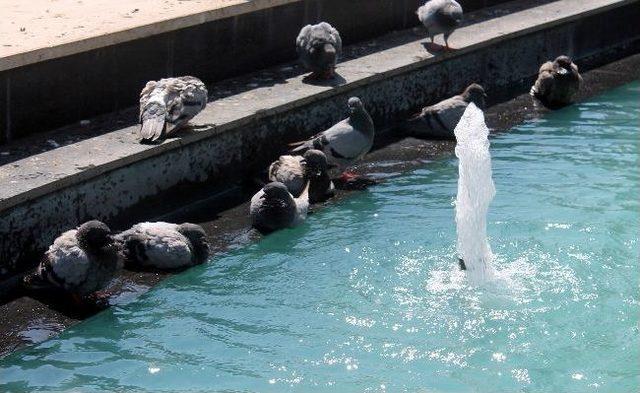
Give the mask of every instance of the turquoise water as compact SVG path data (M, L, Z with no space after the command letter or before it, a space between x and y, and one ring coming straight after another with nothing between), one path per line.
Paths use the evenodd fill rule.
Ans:
M640 83L636 82L581 104L560 110L491 140L497 194L490 210L488 229L498 278L483 288L471 288L456 267L453 199L456 193L457 161L452 157L398 177L312 215L304 226L276 233L255 244L173 277L128 305L114 307L45 342L0 360L0 390L149 391L324 391L347 392L403 391L444 392L631 392L640 389L639 288L638 259L639 215L638 128Z

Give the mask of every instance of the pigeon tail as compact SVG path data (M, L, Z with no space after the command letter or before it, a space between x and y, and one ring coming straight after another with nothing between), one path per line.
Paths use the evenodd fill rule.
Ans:
M166 125L164 115L160 116L157 116L145 119L143 119L139 132L141 142L154 142L161 138L164 134L166 129Z
M311 182L308 180L307 179L305 187L302 192L297 199L300 200L309 202L309 191Z
M312 147L308 142L309 141L300 141L298 142L294 142L287 145L293 149L290 149L290 153L297 155L303 154Z

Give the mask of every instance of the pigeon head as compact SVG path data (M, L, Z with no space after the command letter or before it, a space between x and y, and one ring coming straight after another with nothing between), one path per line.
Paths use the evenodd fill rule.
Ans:
M365 109L364 108L362 101L357 97L350 97L347 104L350 111L350 113L354 113Z
M184 223L178 226L178 232L185 236L190 242L193 248L194 253L196 258L199 262L203 262L208 257L209 251L209 244L207 239L206 234L202 227L198 225L190 223Z
M264 193L263 198L266 199L288 200L291 197L287 188L283 183L279 182L272 182L265 185L262 189Z
M569 57L565 55L561 55L556 58L554 62L560 74L566 74L567 72L571 72L572 68L571 66L572 64L572 59Z
M328 165L327 159L325 154L321 150L310 149L305 152L303 156L305 167L305 172L308 178L316 177L320 176L327 171Z
M472 83L466 88L462 94L463 98L466 102L472 102L481 109L485 109L485 100L487 96L482 86L476 83Z
M110 228L105 224L100 221L94 220L85 223L80 226L77 231L76 236L81 247L84 249L95 252L113 243L113 241Z

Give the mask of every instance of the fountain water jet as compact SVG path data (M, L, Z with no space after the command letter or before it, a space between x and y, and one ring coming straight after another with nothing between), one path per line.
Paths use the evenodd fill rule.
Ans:
M489 150L489 130L484 121L484 113L471 102L454 130L457 142L455 153L459 160L459 174L457 196L455 204L457 235L457 250L462 266L466 267L470 282L477 285L490 280L493 276L492 260L493 256L486 234L486 224L488 208L495 194L495 188L492 177L491 156Z

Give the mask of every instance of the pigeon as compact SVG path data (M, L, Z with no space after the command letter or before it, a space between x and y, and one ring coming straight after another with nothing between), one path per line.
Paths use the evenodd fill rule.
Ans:
M351 97L348 101L348 106L350 113L349 117L337 123L330 128L314 136L306 141L293 143L291 153L296 154L301 154L310 149L314 149L321 150L326 156L331 169L337 168L342 171L366 155L370 150L373 145L375 134L374 124L372 119L364 107L360 99L356 97ZM343 173L343 177L355 177L351 174Z
M270 181L275 181L283 183L294 197L300 196L308 179L309 182L309 202L312 203L322 202L334 194L334 186L328 173L328 164L326 156L322 151L311 149L305 152L303 156L282 155L270 165L268 172Z
M198 225L189 223L177 224L162 222L144 222L135 225L131 228L115 236L116 241L120 246L126 262L129 266L148 267L163 269L177 269L191 266L205 262L209 255L209 244L207 240L205 231Z
M190 76L161 79L157 81L149 81L140 94L140 121L141 125L139 131L140 141L144 143L155 142L170 135L179 129L206 107L208 93L204 84L200 79Z
M423 138L438 138L455 139L454 130L465 111L469 103L473 102L479 109L484 109L486 95L482 86L473 82L460 94L444 100L434 105L423 108L421 112L415 115L408 120L406 124L406 128L412 136Z
M337 58L340 56L342 49L342 42L339 32L329 24L325 22L313 25L307 25L302 28L296 40L296 48L301 61L306 68L312 72L311 76L322 79L330 79L334 77Z
M74 299L78 300L102 290L108 285L122 266L122 259L108 226L97 220L85 222L77 228L62 233L47 250L35 272L25 277L24 282L28 288L34 289L43 288L57 288L69 293Z
M556 58L553 62L548 61L540 67L537 80L530 90L530 94L538 99L547 106L554 107L567 105L572 102L582 83L582 78L577 67L568 56L563 55Z
M309 182L307 181L304 190L298 198L294 198L283 183L279 182L271 182L267 184L252 197L250 207L250 214L252 222L252 226L261 232L266 233L285 228L297 226L305 220L307 215L309 204Z
M448 39L455 29L460 26L463 18L463 11L461 6L456 0L429 0L422 6L418 8L417 12L418 18L425 27L433 45L434 43L434 37L439 34L444 33L445 48L447 51L451 49L448 44Z

